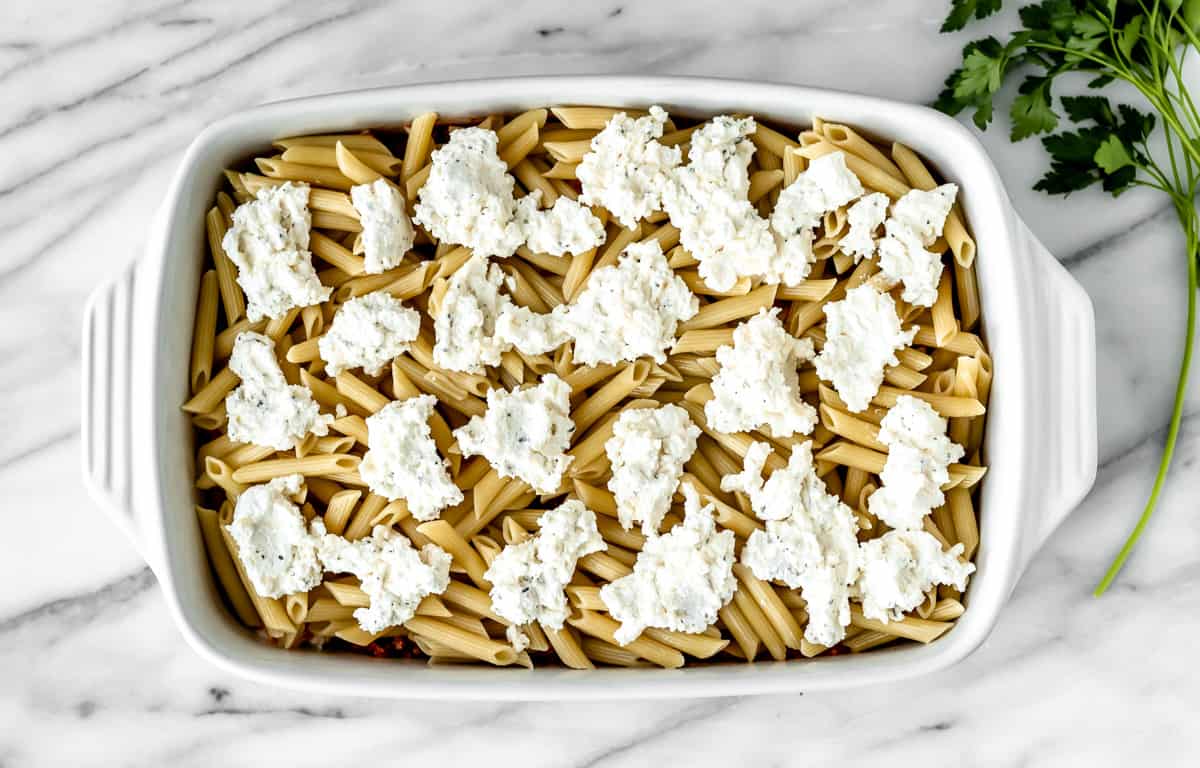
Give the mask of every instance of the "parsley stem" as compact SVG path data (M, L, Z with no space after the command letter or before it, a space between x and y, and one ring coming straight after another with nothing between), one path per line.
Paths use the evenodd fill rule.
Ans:
M1156 507L1169 470L1181 425L1195 335L1197 286L1198 228L1197 214L1191 197L1182 198L1173 194L1178 215L1187 233L1188 275L1188 311L1184 353L1180 366L1172 414L1158 470L1152 490L1140 518L1104 576L1095 589L1093 595L1098 597L1103 595L1120 572L1147 525Z

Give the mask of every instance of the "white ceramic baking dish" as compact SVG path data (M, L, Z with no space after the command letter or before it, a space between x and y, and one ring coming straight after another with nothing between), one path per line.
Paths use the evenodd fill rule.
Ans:
M839 92L783 85L696 78L570 76L473 81L374 89L279 102L237 114L208 127L190 146L150 229L145 254L126 273L97 289L88 302L83 332L83 416L84 476L94 496L129 536L159 578L171 615L198 653L232 672L272 684L321 691L375 696L510 699L708 696L847 688L924 674L956 663L982 644L1030 557L1093 484L1097 459L1093 311L1087 295L1019 220L1004 191L997 172L970 131L931 109ZM977 239L983 330L993 356L995 375L984 451L991 471L982 486L980 547L965 614L947 635L932 644L805 661L707 666L677 670L605 669L590 671L428 667L421 663L383 662L355 655L277 650L256 640L225 611L210 575L193 509L193 438L189 422L179 407L187 395L190 336L205 240L203 222L224 169L284 136L398 125L429 109L448 116L519 110L561 103L667 107L668 111L703 115L743 111L795 126L808 125L815 115L853 125L872 135L902 141L922 153L943 176L962 185L961 200Z

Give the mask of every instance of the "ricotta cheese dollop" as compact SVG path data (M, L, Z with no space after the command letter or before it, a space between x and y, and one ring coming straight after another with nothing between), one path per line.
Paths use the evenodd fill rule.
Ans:
M406 200L398 188L381 178L369 184L353 186L350 191L352 203L359 216L362 227L361 242L364 254L364 272L369 273L380 273L399 266L405 254L412 248L414 240L414 229L406 209Z
M498 154L498 137L494 131L477 127L468 127L452 131L448 143L432 153L429 177L418 193L419 202L415 206L415 220L441 242L466 245L479 256L510 257L525 240L522 223L537 206L538 196L527 196L519 200L514 197L515 180Z
M429 595L440 595L448 586L451 555L431 542L417 550L407 537L386 526L374 526L371 536L353 541L326 532L323 521L318 518L312 522L313 536L317 543L320 558L327 571L352 574L360 579L362 589L370 600L369 606L357 608L353 614L362 629L373 634L403 624L413 617L422 599Z
M778 317L779 308L760 310L758 314L736 327L733 336L734 345L719 347L715 354L720 367L711 384L713 397L705 406L705 416L713 429L730 433L767 427L775 438L810 433L816 424L817 410L802 399L799 390L798 367L813 358L814 348L811 339L797 339L784 329Z
M658 106L651 106L648 115L634 119L622 112L615 114L601 131L592 139L589 152L585 154L576 170L582 191L580 201L587 205L602 205L626 228L633 228L638 221L661 209L663 191L671 184L673 169L680 163L681 155L679 148L665 146L657 141L663 134L667 113Z
M844 154L838 151L813 159L806 170L798 175L795 181L781 192L769 221L777 239L779 271L786 274L788 285L807 278L815 259L813 248L816 228L821 224L824 214L848 204L864 194L865 190L856 175L847 167Z
M871 495L868 502L869 512L893 529L920 529L925 515L945 502L941 487L949 481L948 466L964 456L964 449L951 441L946 434L947 422L925 400L902 394L880 422L879 438L889 449L884 468L880 475L882 486Z
M894 302L889 294L883 293L869 283L848 290L844 299L826 305L826 342L815 360L818 377L831 383L850 411L859 413L868 406L882 384L885 366L899 364L896 352L911 344L917 329L902 330Z
M612 475L607 487L615 495L619 522L627 530L640 521L644 536L656 535L668 510L682 475L684 465L695 451L700 431L692 422L686 410L674 404L668 404L655 408L631 409L621 412L613 426L613 436L604 444L612 469Z
M605 241L605 231L602 221L586 207L564 195L559 197L551 208L527 212L527 218L523 223L526 245L534 252L558 256L579 254L599 246ZM540 198L540 190L535 190L532 194Z
M405 307L401 301L385 291L377 291L347 301L336 313L329 330L318 339L319 354L326 364L326 369L332 376L352 368L361 367L366 374L372 376L379 374L395 357L409 350L409 343L417 338L420 328L420 315L416 310Z
M226 527L236 546L239 560L255 592L261 597L276 598L311 589L321 583L323 571L318 557L316 542L308 533L299 507L289 498L299 493L303 480L301 475L295 474L273 479L267 484L252 486L239 495L232 520Z
M583 291L572 304L562 311L560 328L574 340L573 361L581 366L635 360L641 357L650 357L660 364L666 361L666 350L673 345L679 322L689 319L698 312L699 303L682 279L671 270L657 240L630 244L620 256L617 265L601 267L592 272Z
M804 631L807 641L830 647L842 640L850 620L849 594L858 576L860 564L856 517L849 507L829 492L814 468L810 442L801 443L794 448L786 468L776 470L764 483L762 475L766 459L771 449L767 443L755 442L747 452L742 474L724 476L721 483L722 490L743 492L749 496L754 514L766 523L766 529L752 532L742 550L741 560L759 579L780 581L792 588L799 589L807 607L808 621Z
M579 500L567 500L555 509L542 513L537 534L523 542L507 546L498 554L483 577L492 584L490 592L492 608L498 615L518 626L537 622L550 629L561 629L569 612L565 590L573 575L579 558L608 548L597 530L595 515ZM507 634L514 647L526 641L518 630Z
M573 459L566 454L574 428L570 415L570 387L555 374L546 374L537 386L510 392L502 389L491 389L487 395L487 409L483 416L473 416L468 423L453 431L463 456L483 455L500 476L520 478L540 493L554 493L561 483L563 472Z
M847 209L848 232L839 241L840 250L853 257L856 263L864 258L871 258L875 255L877 248L876 232L883 224L886 218L889 199L885 194L876 192L862 197Z
M881 272L894 283L902 283L904 287L901 298L913 304L929 307L936 301L938 284L943 270L941 256L925 249L941 235L945 222L957 194L957 185L945 184L929 191L912 189L893 204L891 215L885 223L886 235L878 244L879 264Z
M369 447L360 464L359 473L372 491L391 500L404 499L413 518L419 521L428 521L437 518L445 507L457 504L463 500L462 491L450 480L448 463L439 453L429 425L429 419L437 402L436 396L425 394L388 404L367 419Z
M903 620L904 614L919 606L925 599L926 593L936 585L950 585L961 591L966 589L968 576L975 571L975 565L960 559L963 549L962 543L944 551L937 538L923 530L892 530L861 545L862 569L854 590L854 597L861 599L864 617L880 621Z
M731 530L718 531L713 516L714 507L710 504L702 507L697 493L689 483L681 486L685 501L685 520L663 536L650 536L637 557L632 573L601 587L600 596L612 618L621 624L614 637L620 645L626 645L638 638L647 626L688 633L700 633L717 620L718 611L732 599L737 581L733 573L735 536Z
M439 307L434 316L435 344L433 350L434 362L443 369L483 374L487 365L499 365L502 353L515 347L527 354L541 354L549 351L566 340L559 326L559 315L534 313L527 308L516 306L510 297L500 292L505 277L501 268L480 255L474 255L450 277Z
M309 251L311 216L308 206L309 185L287 182L282 184L266 186L259 190L255 198L238 206L233 213L233 225L226 233L222 242L223 249L238 269L237 281L243 290L247 301L247 317L252 323L266 317L274 319L282 318L290 309L318 304L329 299L332 289L321 284L312 263Z
M272 447L278 450L290 450L310 432L319 436L325 436L334 416L321 413L309 389L302 385L290 385L285 378L275 353L275 344L269 337L246 330L237 336L228 366L241 378L241 384L226 397L227 431L230 438L236 442Z
M753 119L717 116L692 134L688 166L674 170L673 183L663 190L663 205L673 225L680 229L680 243L698 260L700 276L712 289L728 291L741 275L762 275L767 282L778 282L786 276L775 264L776 246L768 223L748 200L749 182L748 167L755 147L748 137L757 129Z

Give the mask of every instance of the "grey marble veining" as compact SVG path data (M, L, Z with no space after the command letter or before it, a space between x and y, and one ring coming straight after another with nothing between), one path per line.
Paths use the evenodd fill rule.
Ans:
M1185 297L1182 239L1163 199L1132 192L1117 202L1092 191L1054 200L1029 190L1045 161L1037 142L1010 145L1001 126L982 135L1023 218L1087 289L1096 305L1102 466L1095 490L1034 560L987 644L959 667L917 681L832 695L590 704L407 703L335 698L277 690L231 678L195 656L170 623L152 574L84 492L79 476L79 324L83 301L92 286L137 256L150 217L188 140L213 119L264 100L354 87L501 74L624 72L723 75L828 86L923 103L934 96L968 35L937 35L944 4L930 0L773 2L421 3L112 2L70 3L11 0L0 7L0 395L0 476L7 522L0 544L0 728L0 765L320 765L395 759L581 766L676 764L867 765L1185 765L1200 746L1200 673L1192 660L1200 589L1200 517L1196 516L1199 384L1195 384L1175 469L1155 522L1111 595L1096 601L1088 593L1140 509L1158 458L1183 340ZM1010 25L1012 12L978 28L980 33Z

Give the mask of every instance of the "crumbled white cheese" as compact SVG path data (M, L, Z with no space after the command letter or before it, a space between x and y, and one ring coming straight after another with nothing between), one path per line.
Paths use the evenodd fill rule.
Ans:
M515 651L519 653L527 649L530 644L529 638L519 625L514 624L505 628L505 635L506 639Z
M881 273L893 284L903 283L902 299L912 304L929 307L935 303L937 296L937 287L944 267L940 255L926 250L917 234L890 217L885 224L886 235L878 244L878 260Z
M226 397L227 431L231 440L286 450L291 449L310 432L319 436L326 435L333 416L322 414L309 389L302 385L288 385L275 354L275 345L271 338L246 330L237 336L228 366L241 378L241 384Z
M811 433L817 421L817 410L801 398L797 368L803 363L812 359L814 348L811 339L797 339L784 329L778 317L779 308L761 309L756 316L738 325L733 334L733 345L719 347L715 356L721 367L711 383L713 397L705 406L705 415L711 427L719 431L730 433L766 427L775 438Z
M328 300L333 290L321 284L312 263L309 248L311 216L308 206L309 187L306 183L288 183L266 186L258 191L256 198L240 205L233 213L233 225L226 233L222 242L223 249L238 269L237 281L243 290L247 301L247 317L253 323L264 317L281 318L292 308L308 306Z
M238 557L255 592L261 597L276 598L311 589L321 583L323 570L318 559L316 541L308 534L300 509L288 497L298 494L304 478L297 474L272 479L268 484L252 486L239 495L232 520L226 528L237 547Z
M390 403L366 419L369 447L359 467L359 473L372 491L391 500L404 499L413 517L419 521L428 521L438 517L443 508L462 502L463 492L450 480L447 461L439 454L428 423L438 399L426 394Z
M876 192L866 195L854 203L847 211L848 232L839 240L839 247L845 253L853 257L856 263L862 259L874 257L877 247L875 233L883 224L886 216L889 199L885 194Z
M419 201L415 207L415 220L441 242L466 245L480 256L510 257L525 240L521 223L537 204L537 196L528 196L518 201L514 196L515 181L498 155L498 138L494 131L469 126L452 132L448 143L433 152L429 177L418 193Z
M570 387L555 374L546 374L537 386L511 392L501 389L490 389L487 395L487 410L483 416L473 416L467 424L453 431L463 456L483 455L501 476L520 478L540 493L555 493L561 482L563 473L574 457L566 455L574 428L570 413Z
M353 615L364 631L375 633L403 624L413 617L422 599L429 595L440 595L448 586L451 555L430 542L417 550L407 537L386 526L375 526L370 537L352 541L326 532L323 522L318 518L312 522L313 534L319 542L319 555L326 571L338 573L349 573L359 578L362 589L370 600L370 606L357 608Z
M958 544L945 551L936 537L922 530L892 530L861 545L862 565L854 596L861 599L864 617L885 622L903 619L905 613L918 607L926 598L926 593L936 585L950 585L961 591L966 589L968 576L976 570L973 564L960 560L964 545Z
M499 292L506 278L499 266L480 255L474 255L451 276L437 312L434 316L435 342L433 350L434 362L441 368L477 374L483 374L486 365L499 365L502 353L515 347L527 354L540 354L550 351L565 341L567 337L560 327L561 312L541 315L514 304L510 297Z
M882 419L878 439L888 447L888 456L880 476L883 485L869 497L869 512L893 529L917 529L922 527L922 520L930 511L944 503L944 495L940 487L949 481L948 466L963 457L964 449L950 440L946 433L948 422L925 401L909 395L901 395Z
M859 413L867 407L882 383L885 366L898 364L896 351L910 345L917 329L903 330L891 296L878 290L869 283L849 290L844 299L826 305L826 339L822 352L814 359L819 378L831 383L850 411Z
M671 270L657 240L631 244L620 256L617 265L601 267L590 274L584 290L563 313L561 326L574 341L573 355L575 364L586 365L632 361L645 356L664 363L667 349L673 345L678 323L695 316L700 304L680 277Z
M958 188L955 184L947 183L928 191L917 189L912 189L896 201L892 207L891 218L915 234L926 246L932 244L942 233L945 221L956 199Z
M654 627L687 633L699 633L715 622L719 610L732 599L737 584L733 573L735 537L731 530L718 531L714 521L712 504L701 506L697 493L689 483L681 486L685 500L685 520L664 535L649 537L637 558L632 573L601 587L600 596L612 618L622 624L614 636L619 644L626 645L639 637L645 628Z
M663 205L673 225L680 229L680 243L698 260L700 277L713 289L723 291L731 289L740 275L762 275L770 282L777 282L783 277L774 270L777 249L767 221L760 216L747 197L749 185L748 166L755 147L748 137L756 127L753 119L718 116L692 134L688 167L675 169L673 183L664 188L662 195Z
M579 254L597 247L604 242L606 234L603 224L588 208L564 195L559 197L550 209L529 211L523 225L527 246L536 253L542 253L558 256ZM532 194L540 198L540 191L536 190Z
M364 272L369 273L380 273L399 266L405 254L412 248L414 240L414 229L406 210L406 200L398 188L381 178L369 184L356 185L350 189L351 202L358 213L362 227L361 239L364 255Z
M912 304L929 307L935 303L943 266L940 255L926 250L942 233L946 218L954 203L958 187L953 184L944 184L930 191L912 189L893 204L891 215L885 223L886 235L878 244L880 272L894 283L903 283L902 299Z
M766 522L766 529L752 532L742 550L742 562L760 579L781 581L789 587L800 589L807 606L808 620L804 638L815 644L830 646L842 640L850 620L849 600L851 588L857 579L860 561L857 537L857 519L851 509L836 496L829 493L814 467L810 442L795 446L786 468L777 470L763 483L762 472L771 447L767 443L755 442L746 453L743 473L722 477L721 490L743 492L749 496L754 514Z
M500 314L496 321L494 338L502 350L514 348L527 355L537 355L547 353L566 342L569 338L562 324L562 318L566 310L565 305L560 305L549 313L536 313L526 307L518 306L506 297L502 297L502 305Z
M807 170L799 174L794 182L780 193L770 220L771 226L777 236L779 253L779 270L786 274L785 284L793 284L806 278L815 259L812 249L815 229L821 224L823 215L851 202L864 194L865 190L856 175L847 167L844 154L839 150L812 160Z
M659 107L652 105L647 116L634 119L622 112L614 115L600 133L592 139L589 152L585 154L576 170L582 191L580 201L589 205L600 204L627 228L632 228L640 220L660 209L662 192L670 183L672 170L680 163L681 155L679 148L664 146L655 140L662 136L667 113Z
M620 524L627 530L640 521L642 532L648 536L656 534L670 506L673 494L678 487L684 464L694 453L700 430L692 423L687 411L674 404L668 404L655 408L631 409L623 411L614 423L612 437L605 442L605 450L612 466L612 476L607 486L615 496Z
M523 542L507 546L498 554L483 576L493 585L490 592L492 608L498 615L518 626L537 622L550 629L561 629L569 611L565 591L573 575L579 558L608 548L597 530L595 515L579 500L567 500L555 509L541 513L538 534ZM509 641L516 647L521 641L509 633Z
M688 157L689 161L688 170L703 183L724 187L744 198L749 192L749 178L748 167L755 150L754 144L747 138L758 130L753 117L738 118L719 114L691 134Z
M416 310L405 307L401 301L385 291L377 291L347 301L336 313L329 329L318 339L318 351L328 371L332 376L350 368L361 367L366 375L377 376L395 357L409 350L409 343L417 338L420 328L420 315Z

